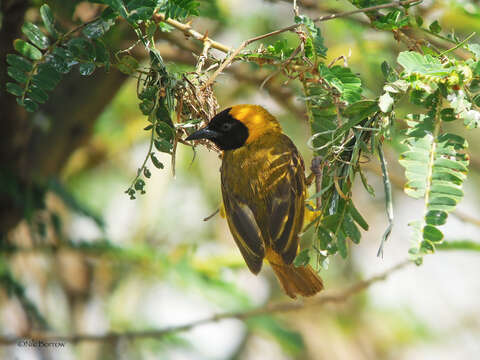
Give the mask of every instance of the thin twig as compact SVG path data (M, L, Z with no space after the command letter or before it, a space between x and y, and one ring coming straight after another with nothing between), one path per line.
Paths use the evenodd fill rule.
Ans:
M196 73L199 74L200 74L205 63L208 57L208 52L212 44L209 40L206 40L204 43L202 52L198 60L196 67Z
M390 3L379 5L368 7L350 11L333 14L321 16L313 20L314 22L318 22L331 20L336 18L345 17L359 13L363 13L382 9L399 7L408 5L415 2L419 2L419 0L410 0L406 1L397 1Z
M299 46L295 49L289 57L277 70L273 72L264 79L261 84L259 88L261 90L262 90L268 81L283 71L287 66L295 57L296 55L302 51L304 47L304 43L302 41Z
M203 221L208 221L220 212L220 209L216 209L213 213L204 218Z
M439 53L439 57L441 57L447 54L448 53L453 51L457 49L462 46L476 34L477 33L473 32L462 41L457 44L453 47L444 51L440 54Z
M316 156L312 158L311 166L311 170L315 177L315 190L316 194L319 194L322 190L322 179L324 162L321 156ZM322 202L321 196L317 196L316 201L316 210L320 210L321 208L321 200Z
M260 308L239 312L231 312L218 314L182 325L168 327L161 329L156 329L140 331L110 332L101 335L87 334L60 335L40 333L33 333L26 337L22 337L0 336L0 345L12 345L26 339L34 341L49 342L67 342L75 344L81 342L105 342L117 340L121 338L130 339L161 338L168 334L185 331L201 325L219 321L225 319L234 319L243 320L267 314L282 313L298 311L315 306L321 306L328 303L342 303L346 301L354 295L366 289L375 283L386 280L389 275L413 263L409 260L406 260L365 281L361 281L346 288L344 290L322 294L307 301L289 301L269 304Z
M164 15L156 12L153 16L153 20L157 22L163 21L164 22L183 32L186 36L190 36L200 41L205 42L210 41L211 47L226 53L233 51L231 47L220 43L210 38L204 34L202 34L191 27L189 23L185 24L170 18L166 20Z
M282 33L288 31L292 30L298 27L301 24L296 24L277 30L273 31L269 33L254 37L246 40L225 59L222 63L202 87L205 88L213 83L215 79L233 60L245 47L252 43L262 39Z
M382 171L384 187L386 212L388 221L388 225L382 237L381 243L377 253L377 257L383 257L383 251L384 245L391 233L394 225L392 193L391 184L389 178L387 164L384 154L383 148L382 144L378 144L378 152Z

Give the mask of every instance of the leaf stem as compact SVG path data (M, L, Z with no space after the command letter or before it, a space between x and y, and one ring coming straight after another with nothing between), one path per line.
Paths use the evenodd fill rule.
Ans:
M385 200L386 212L389 225L387 227L385 231L382 236L382 240L377 253L377 257L383 257L383 250L384 244L390 236L393 226L394 215L393 214L393 201L391 184L389 178L386 159L384 153L382 144L379 143L377 148L379 156L382 172L384 186Z
M448 53L457 49L462 46L476 34L477 33L473 32L468 36L467 36L464 40L460 42L455 46L451 48L446 50L443 52L439 54L439 58L440 57Z

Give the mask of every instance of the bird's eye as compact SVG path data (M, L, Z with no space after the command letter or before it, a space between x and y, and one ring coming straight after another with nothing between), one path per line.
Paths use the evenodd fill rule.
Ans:
M232 127L232 123L223 123L221 126L221 130L224 131L229 131Z

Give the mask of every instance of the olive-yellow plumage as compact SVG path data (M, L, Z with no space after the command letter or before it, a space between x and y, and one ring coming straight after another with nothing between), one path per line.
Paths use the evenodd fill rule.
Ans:
M255 105L237 105L223 111L215 116L206 127L190 135L186 140L208 139L214 142L223 152L221 171L222 194L226 217L233 237L250 270L256 274L261 270L264 258L269 262L286 293L294 299L297 295L312 296L323 288L322 281L310 266L295 267L292 263L299 250L299 234L303 226L305 211L306 184L303 161L293 142L284 134L277 120L262 107Z

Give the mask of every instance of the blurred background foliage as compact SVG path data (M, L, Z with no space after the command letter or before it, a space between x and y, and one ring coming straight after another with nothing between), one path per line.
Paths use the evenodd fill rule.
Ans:
M33 331L49 331L56 334L117 332L163 328L187 323L219 313L251 309L285 297L267 268L257 277L249 273L231 237L224 219L218 215L206 222L202 220L217 209L220 201L218 154L202 147L193 149L179 143L176 156L176 175L172 176L170 155L158 155L165 170L154 169L146 186L147 193L132 202L124 192L144 158L148 146L147 119L138 109L135 80L118 71L99 69L87 79L74 70L62 80L47 103L30 115L16 105L14 97L2 92L2 185L0 279L0 327L3 336L26 336ZM116 338L112 341L69 343L62 349L12 346L0 347L0 357L7 359L410 359L472 359L480 356L480 309L480 263L475 252L439 251L418 268L410 267L344 303L304 309L280 315L269 314L244 320L226 319L153 339ZM383 259L374 256L386 224L380 165L374 157L364 164L375 198L361 191L358 179L354 186L354 201L371 226L360 245L353 248L346 261L335 255L322 273L327 289L340 289L405 258L409 247L408 220L422 215L423 205L403 195L404 174L396 160L400 151L398 131L406 126L398 120L391 146L385 150L394 186L395 226ZM221 108L240 103L261 104L276 116L309 164L313 154L306 144L310 135L299 84L293 81L284 86L282 78L272 78L264 89L258 87L273 69L253 63L237 63L217 78L214 91ZM328 50L326 63L344 55L351 69L362 77L364 97L380 96L384 82L380 67L385 60L394 65L398 53L408 49L389 32L372 28L368 16L360 14L319 24ZM222 43L235 48L246 39L293 23L292 1L202 0L191 26ZM447 240L480 241L478 208L479 134L454 123L455 131L469 140L472 169L465 188L466 195L457 212L442 229ZM415 9L428 25L437 20L445 30L453 29L460 40L480 29L480 10L476 1L425 1ZM19 37L22 20L38 22L41 0L2 0L0 12L2 59L12 51L12 40ZM156 45L170 72L193 71L201 45L177 31L159 33ZM53 1L48 1L60 27L70 29L97 16L102 6L83 1ZM363 6L361 1L333 1L297 0L301 12L313 17L355 9L352 5ZM111 49L125 49L136 39L131 29L121 24L108 33L105 40ZM263 40L264 47L283 39L294 47L296 36L288 33ZM404 101L395 110L401 120L413 106ZM130 52L147 62L147 55L136 47ZM437 46L449 48L449 44L432 36ZM2 84L6 83L6 72L2 72ZM213 56L224 56L212 49Z

